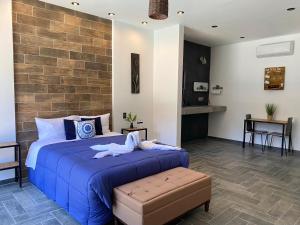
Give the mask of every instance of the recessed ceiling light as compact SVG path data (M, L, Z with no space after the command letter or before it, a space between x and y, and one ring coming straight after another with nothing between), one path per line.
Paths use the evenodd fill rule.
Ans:
M210 27L214 28L218 28L218 25L213 25Z
M240 39L245 39L245 37L243 36L241 36Z
M293 11L297 8L292 7L290 8L285 9L288 11Z
M109 11L108 16L111 16L112 17L116 15L115 13L111 12L110 13Z
M80 5L79 2L74 1L70 3L75 6L79 6Z
M141 22L143 25L147 25L149 23L147 21L143 21Z
M186 12L182 11L178 11L177 13L178 15L182 15Z

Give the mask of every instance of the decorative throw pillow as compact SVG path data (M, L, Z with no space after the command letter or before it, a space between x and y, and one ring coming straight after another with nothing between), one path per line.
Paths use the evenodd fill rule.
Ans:
M97 117L91 118L81 117L81 121L94 120L95 122L96 135L103 135L102 129L101 118L102 117Z
M90 120L86 121L74 121L75 126L76 130L76 138L79 139L86 139L94 137L96 135L95 126L95 121L93 120Z
M72 140L76 139L76 132L74 120L75 122L75 120L64 119L64 126L65 130L66 140Z
M81 116L81 118L85 118L89 119L97 117L101 117L102 133L105 134L110 132L109 125L110 113L106 114L93 116Z

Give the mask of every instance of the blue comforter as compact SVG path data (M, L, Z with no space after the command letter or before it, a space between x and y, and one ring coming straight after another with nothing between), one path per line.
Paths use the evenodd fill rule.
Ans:
M112 198L113 188L175 167L188 167L189 161L187 152L183 151L167 151L151 150L143 151L137 150L131 153L122 155L117 157L107 157L99 159L92 159L97 152L89 148L91 145L113 143L124 144L126 136L122 136L106 137L84 140L60 143L48 145L42 148L39 153L35 170L29 169L29 177L32 182L51 199L55 201L77 220L82 224L95 225L107 224L112 218Z

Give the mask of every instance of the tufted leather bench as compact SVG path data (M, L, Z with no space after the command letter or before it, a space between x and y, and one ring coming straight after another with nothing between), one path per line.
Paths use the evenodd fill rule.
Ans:
M208 175L184 168L179 167L161 173L132 182L114 189L114 197L113 212L116 218L128 225L162 225L178 217L188 211L204 204L205 206L205 211L209 211L209 205L211 197L211 179Z

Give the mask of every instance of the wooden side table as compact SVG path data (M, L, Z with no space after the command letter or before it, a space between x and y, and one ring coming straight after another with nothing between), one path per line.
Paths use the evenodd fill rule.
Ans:
M130 132L141 131L145 131L145 139L146 141L148 136L147 132L147 128L122 128L121 131L122 134L126 133L125 132L129 133Z
M16 182L20 181L19 182L20 189L22 186L22 168L21 151L20 146L18 143L14 142L11 142L7 143L0 143L0 149L9 148L14 148L14 159L15 161L3 163L0 163L0 171L5 170L11 169L15 169L15 180Z

